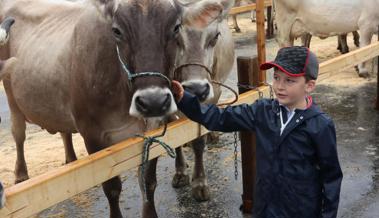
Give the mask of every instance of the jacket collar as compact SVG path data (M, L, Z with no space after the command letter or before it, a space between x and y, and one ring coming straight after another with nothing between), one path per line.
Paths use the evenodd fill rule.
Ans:
M323 113L317 105L316 105L311 97L309 97L308 102L308 107L304 110L299 109L295 109L295 113L296 113L291 121L288 125L284 130L280 138L278 145L281 144L290 132L305 121L311 118L319 115ZM280 105L279 103L275 98L272 102L272 111L276 114L280 113Z
M307 108L303 110L301 109L295 109L296 114L302 114L304 120L320 114L323 113L313 100L314 99L310 96L308 96L307 99L308 101ZM277 114L278 113L280 112L280 103L276 100L278 99L274 99L272 102L272 111Z

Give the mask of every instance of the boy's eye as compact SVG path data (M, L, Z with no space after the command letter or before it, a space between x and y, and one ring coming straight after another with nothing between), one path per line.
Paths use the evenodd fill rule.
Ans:
M285 80L289 83L294 83L296 81L289 79Z

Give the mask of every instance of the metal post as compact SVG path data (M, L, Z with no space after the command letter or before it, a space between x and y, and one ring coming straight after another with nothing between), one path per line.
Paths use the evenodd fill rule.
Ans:
M256 175L256 140L254 132L240 132L241 146L242 171L243 189L241 210L245 213L252 213L252 210L254 202L254 195ZM259 80L258 59L255 55L255 57L237 57L238 78L239 84L246 85L251 85L255 86L259 85ZM239 87L239 94L250 90L247 88Z

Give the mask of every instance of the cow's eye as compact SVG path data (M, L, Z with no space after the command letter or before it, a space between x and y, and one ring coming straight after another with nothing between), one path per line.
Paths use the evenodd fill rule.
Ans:
M178 34L182 25L181 24L177 24L174 28L174 34Z
M120 29L116 27L112 27L112 31L115 37L117 38L121 38L122 37L122 33Z
M214 38L210 40L208 46L213 47L216 45L218 39L221 34L219 31L214 37Z

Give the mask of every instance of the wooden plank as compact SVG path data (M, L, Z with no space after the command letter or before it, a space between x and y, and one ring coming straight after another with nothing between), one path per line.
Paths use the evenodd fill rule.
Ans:
M363 62L379 56L379 42L375 42L367 46L350 52L332 59L324 62L320 64L319 74L320 76L318 80L323 80L329 77L330 74L336 72L341 71L347 68L353 67Z
M249 12L257 9L257 5L254 3L243 6L235 7L234 7L230 10L229 15L234 15ZM267 7L272 6L272 0L264 0L264 7Z
M29 180L5 189L7 200L5 207L0 210L0 218L21 218L28 217L37 213L75 195L91 188L129 169L137 167L141 164L143 147L143 141L139 138L131 138L108 148L47 173L30 179ZM182 145L208 132L204 127L199 128L199 125L187 119L182 119L169 124L167 134L161 139L174 148ZM260 97L258 91L251 91L240 95L239 101L235 104L247 103L251 103ZM163 148L156 144L151 146L150 155L150 159L157 157L165 153ZM259 87L267 98L269 95L269 86ZM146 134L151 136L159 134L163 130L157 129Z
M266 40L265 29L265 25L264 4L264 0L257 0L256 20L257 30L257 47L258 61L259 65L263 64L266 60L266 51L265 46ZM259 82L261 83L266 82L266 71L262 70L259 74Z

